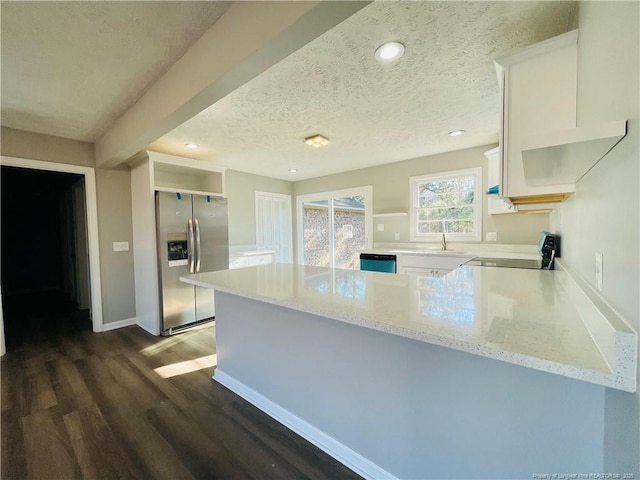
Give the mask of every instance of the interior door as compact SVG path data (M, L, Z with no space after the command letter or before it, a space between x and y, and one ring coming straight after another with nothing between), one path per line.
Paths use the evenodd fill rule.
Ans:
M274 258L274 263L292 263L293 259L292 236L291 201L291 196L264 192L255 192L256 234L256 248L260 250L271 250L275 251Z
M227 201L225 198L212 196L193 195L193 215L198 255L196 257L196 272L203 272L229 269L229 251ZM210 289L195 286L195 310L196 320L204 320L215 316L214 292Z

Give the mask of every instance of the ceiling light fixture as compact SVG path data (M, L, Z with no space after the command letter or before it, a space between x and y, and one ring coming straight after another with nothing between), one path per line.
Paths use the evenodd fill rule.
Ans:
M189 149L195 149L199 148L199 145L192 143L185 143L184 146Z
M450 132L449 131L448 135L454 137L462 135L467 132L464 130L455 130Z
M296 169L289 169L288 172L291 173L296 173L299 171Z
M308 145L312 146L315 148L317 148L328 145L331 141L329 139L320 134L317 134L312 136L305 138L304 142Z
M386 63L394 61L400 58L404 54L405 48L403 44L398 42L388 42L381 45L376 49L375 54L375 58L380 62Z

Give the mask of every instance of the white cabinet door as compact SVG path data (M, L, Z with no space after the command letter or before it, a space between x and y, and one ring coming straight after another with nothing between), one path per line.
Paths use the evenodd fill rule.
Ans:
M445 269L422 268L414 267L409 267L401 269L403 270L397 272L401 274L412 275L424 276L437 277L442 277L453 270Z
M500 179L500 151L499 147L498 147L483 153L487 159L487 167L488 189L497 185L500 189L501 184ZM501 214L514 213L518 211L518 207L500 198L501 192L500 195L488 195L488 214Z
M274 254L265 254L263 255L253 255L248 257L249 262L249 266L254 266L266 264L273 263Z
M553 195L569 194L575 191L575 185L567 184L544 186L528 186L524 174L522 155L522 140L531 135L572 128L576 127L577 61L577 30L545 41L496 60L502 96L501 152L502 158L502 195L509 198L513 203L518 203L520 198Z
M441 277L468 261L472 257L465 257L457 255L439 254L430 255L426 254L410 255L397 255L397 272L400 274L419 275L423 275L435 277Z
M240 257L232 257L230 260L229 269L235 269L247 267L249 266L249 258L247 257L242 256Z

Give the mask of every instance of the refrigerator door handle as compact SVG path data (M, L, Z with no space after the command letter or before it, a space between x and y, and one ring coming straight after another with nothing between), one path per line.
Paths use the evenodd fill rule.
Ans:
M187 247L188 253L189 273L195 273L195 269L194 234L192 219L189 217L187 224L188 236Z
M197 217L194 221L195 227L195 235L196 249L195 272L199 272L201 263L201 239L199 223Z

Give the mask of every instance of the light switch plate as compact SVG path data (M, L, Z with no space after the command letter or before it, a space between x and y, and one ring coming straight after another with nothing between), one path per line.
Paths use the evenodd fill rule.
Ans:
M380 232L384 231L384 229L385 225L383 224L377 224L377 231Z
M125 241L121 242L113 242L113 251L116 252L129 251L129 242Z
M497 241L497 232L486 232L486 241Z
M396 233L395 232L394 237L396 241L400 240L400 234L398 233Z

